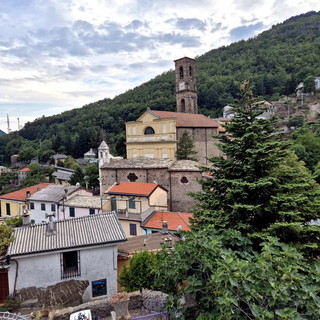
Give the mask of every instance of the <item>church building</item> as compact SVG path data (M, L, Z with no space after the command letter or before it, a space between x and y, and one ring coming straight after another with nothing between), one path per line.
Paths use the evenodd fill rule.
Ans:
M147 109L136 121L126 122L126 136L127 158L144 157L166 159L171 159L175 158L177 148L177 144L184 131L188 132L195 145L195 150L197 154L193 156L202 164L207 164L207 158L221 155L216 145L217 139L212 136L219 134L219 123L215 120L198 113L196 82L195 69L195 60L187 57L175 60L176 90L176 100L177 112L160 111Z
M195 67L195 60L187 57L175 60L176 88L176 98L177 112L160 111L147 109L136 121L126 123L126 137L127 159L116 159L110 155L109 149L105 142L100 145L99 150L100 189L102 197L106 196L106 192L114 183L119 182L155 183L168 190L168 210L172 211L189 212L193 209L196 200L188 193L201 191L201 186L197 180L203 179L203 172L198 168L200 164L207 165L207 158L222 155L216 146L217 140L213 135L218 135L220 131L219 123L215 120L198 113ZM189 160L176 160L177 143L185 130L188 132L195 145L194 150L198 153L192 157L197 158L198 162Z

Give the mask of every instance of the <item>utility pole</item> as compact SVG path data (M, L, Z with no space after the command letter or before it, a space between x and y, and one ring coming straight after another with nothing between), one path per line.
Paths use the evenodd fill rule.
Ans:
M7 128L8 134L11 132L10 125L9 117L7 113Z

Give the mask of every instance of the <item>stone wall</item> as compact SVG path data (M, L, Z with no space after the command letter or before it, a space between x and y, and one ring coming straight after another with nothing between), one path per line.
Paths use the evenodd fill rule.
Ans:
M201 164L206 165L210 163L206 159L212 157L221 156L222 154L216 145L219 141L215 138L213 138L213 135L217 135L218 133L216 128L202 128L178 128L177 133L177 139L179 140L181 138L183 131L187 131L191 137L194 143L194 150L198 153L192 156L198 160Z
M89 281L69 280L70 281L61 282L55 285L49 286L45 288L30 287L17 290L16 295L23 304L28 304L28 301L32 301L33 304L44 306L51 306L58 305L62 306L66 305L70 306L74 306L82 303L82 297L86 289L89 285Z

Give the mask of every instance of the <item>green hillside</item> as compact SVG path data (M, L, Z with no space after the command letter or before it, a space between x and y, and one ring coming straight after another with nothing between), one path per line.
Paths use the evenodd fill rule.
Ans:
M196 58L199 111L208 115L217 116L224 105L233 103L239 93L239 86L245 79L249 80L254 87L254 94L268 100L276 100L282 96L293 94L295 88L300 81L308 81L316 76L320 76L320 12L311 12L289 19L252 39L237 42L225 47L218 48ZM124 151L124 123L135 119L148 107L160 110L175 110L175 80L173 71L169 71L147 82L112 99L106 99L54 116L41 118L31 123L26 124L21 131L0 137L0 154L4 160L8 161L11 154L17 153L27 146L34 148L40 157L45 150L51 149L55 152L64 152L77 158L82 156L90 147L96 148L102 139L106 139L113 153L120 154Z

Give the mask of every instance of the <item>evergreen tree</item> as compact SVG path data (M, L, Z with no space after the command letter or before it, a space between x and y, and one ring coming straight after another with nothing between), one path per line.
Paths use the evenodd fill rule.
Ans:
M183 132L177 144L177 148L176 155L177 160L192 160L196 161L197 160L193 157L191 156L197 154L196 150L195 152L194 149L194 143L190 135L187 131L183 131Z
M213 179L202 181L203 191L195 195L199 202L194 214L196 224L192 225L193 230L201 229L204 225L211 224L217 229L232 228L238 230L244 235L258 239L271 235L278 237L281 241L294 244L311 257L319 253L319 228L308 223L319 218L320 192L319 187L303 164L298 162L296 157L288 148L288 143L281 141L274 132L276 120L258 118L264 111L260 105L255 103L247 81L242 85L243 97L239 105L235 108L236 116L226 127L228 134L219 138L221 142L220 148L225 154L226 158L211 158L212 168L207 168L212 174Z

